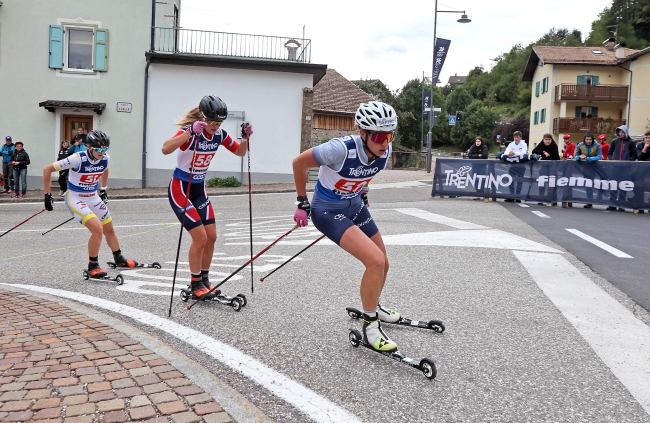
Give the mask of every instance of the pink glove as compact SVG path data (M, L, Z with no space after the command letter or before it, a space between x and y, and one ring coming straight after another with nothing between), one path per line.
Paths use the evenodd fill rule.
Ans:
M204 128L208 124L204 121L195 121L188 129L189 134L193 136L196 135L203 133Z
M246 126L242 126L242 137L248 139L253 133L253 128L251 124L246 124Z
M306 211L301 209L296 209L296 211L294 214L294 220L297 224L300 227L304 227L308 225L308 215Z

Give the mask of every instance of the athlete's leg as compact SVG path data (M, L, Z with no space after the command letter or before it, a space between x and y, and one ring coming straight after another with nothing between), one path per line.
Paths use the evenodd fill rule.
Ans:
M208 225L203 226L206 236L206 240L202 255L200 267L201 270L209 270L213 256L214 249L217 237L216 224L213 223Z
M189 267L192 274L200 273L202 260L208 237L204 226L200 225L188 231L192 239L192 241L188 255Z
M103 225L103 231L106 241L112 252L120 250L119 241L117 235L113 226L112 221L111 221Z
M362 305L364 310L376 310L379 299L383 286L387 269L387 262L385 252L381 250L375 242L369 238L356 226L352 226L345 231L340 241L340 246L346 251L363 263L366 269L362 278L360 290Z
M95 216L91 216L85 223L86 228L91 232L91 236L88 242L88 253L90 257L97 257L99 253L103 236L103 226L100 220Z

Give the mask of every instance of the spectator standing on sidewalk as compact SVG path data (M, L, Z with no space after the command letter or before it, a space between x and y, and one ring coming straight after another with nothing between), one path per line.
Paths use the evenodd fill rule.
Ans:
M69 169L59 170L59 176L58 181L60 188L59 195L63 197L67 188L67 180L69 172ZM69 147L69 143L67 140L63 140L60 145L60 149L57 156L57 161L65 160L70 154L68 152Z
M514 131L513 136L514 142L511 142L506 148L503 154L498 156L500 160L513 164L508 170L508 174L512 177L513 181L509 186L509 191L511 195L515 194L520 195L522 188L522 183L521 179L525 172L525 167L516 165L521 162L528 161L529 159L527 152L527 144L522 139L522 133L519 131ZM516 202L520 203L521 199L506 199L505 202Z
M631 161L636 160L637 154L636 143L629 136L627 125L622 125L615 130L617 137L611 142L608 154L608 160ZM615 197L611 200L618 201L626 201L626 191L619 190ZM629 179L631 176L631 171L621 169L620 179ZM612 211L617 210L616 206L610 206L606 209ZM618 211L625 211L625 209L618 206Z
M644 136L644 140L639 143L641 148L639 149L638 147L638 154L637 159L640 161L650 161L650 130L649 130L645 132Z
M28 154L23 148L23 143L19 141L20 142L15 143L15 150L12 156L12 161L14 177L14 193L12 197L22 198L25 196L27 188L26 183L27 167L30 163L30 159Z
M584 140L576 148L575 160L578 162L585 163L585 166L583 170L585 177L589 179L595 179L596 174L591 164L596 162L602 159L602 150L600 145L594 140L594 136L591 132L587 132L584 137ZM593 198L593 187L586 187L586 194L589 199ZM590 203L586 203L583 208L591 208L594 206ZM599 189L599 198L601 198L601 194Z
M85 144L86 136L82 134L79 134L74 137L73 144L69 147L68 152L69 155L83 151L86 151L86 146Z
M574 158L576 145L570 140L571 136L568 134L564 134L563 138L564 140L564 147L562 150L562 160L571 160Z
M538 143L531 153L539 156L539 160L560 160L559 147L549 132L543 135L542 142ZM549 176L550 166L545 165L540 168L540 175L544 175ZM546 193L546 185L539 187L539 195L543 197ZM553 202L552 205L557 205L557 202ZM545 203L538 203L539 205L543 205ZM548 190L552 190L550 186Z
M2 170L4 182L4 189L2 193L13 193L13 168L11 163L12 161L12 155L15 149L11 136L6 136L5 140L5 144L0 148L0 153L2 156Z
M602 154L603 157L602 160L608 160L608 154L610 146L607 142L605 134L600 134L598 137L598 142L601 146Z
M488 159L488 148L481 137L477 136L475 139L475 143L469 148L468 153L468 159ZM484 174L486 170L486 165L474 165L474 172L480 174ZM485 189L484 185L477 189L477 194L483 194ZM475 197L474 200L482 200L484 197Z

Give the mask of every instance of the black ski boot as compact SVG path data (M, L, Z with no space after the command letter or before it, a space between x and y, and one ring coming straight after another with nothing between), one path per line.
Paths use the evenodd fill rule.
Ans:
M97 278L102 278L107 276L107 272L102 269L101 268L98 261L89 261L88 264L88 275L92 278L99 279Z
M211 291L212 286L209 280L209 271L203 271L202 269L201 273L203 286L210 292L216 296L218 296L222 293L219 289L213 290Z
M115 267L132 268L138 267L138 263L134 260L125 258L122 254L120 249L115 252L113 252Z

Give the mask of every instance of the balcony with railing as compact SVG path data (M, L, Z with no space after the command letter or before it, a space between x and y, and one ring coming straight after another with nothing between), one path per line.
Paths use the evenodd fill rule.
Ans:
M615 102L627 102L629 86L623 85L607 85L565 84L560 84L555 87L555 101L592 101Z
M625 119L595 118L555 118L553 121L553 133L580 132L585 132L590 131L593 133L611 133L616 128L627 123Z
M232 33L206 31L177 28L171 28L153 27L152 32L152 52L188 55L219 56L305 63L311 63L311 40L307 39Z

